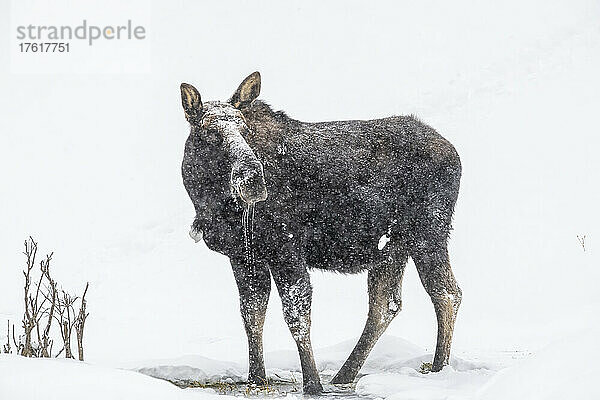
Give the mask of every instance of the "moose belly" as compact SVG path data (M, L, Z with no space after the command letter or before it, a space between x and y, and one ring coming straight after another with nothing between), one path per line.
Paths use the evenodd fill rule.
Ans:
M309 267L319 269L334 271L342 273L356 273L367 269L374 263L383 260L386 254L380 243L380 239L386 232L387 228L382 224L373 224L374 220L366 224L360 218L356 220L331 218L321 222L312 223L307 226L305 233L304 257Z
M338 243L340 242L314 241L307 245L307 249L306 261L309 268L333 271L341 273L358 273L367 269L375 263L382 260L382 255L375 252L367 247L363 247L358 244L348 245Z

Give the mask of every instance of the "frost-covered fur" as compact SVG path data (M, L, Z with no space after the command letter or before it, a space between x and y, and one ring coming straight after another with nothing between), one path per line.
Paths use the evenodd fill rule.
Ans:
M316 393L322 390L310 345L311 286L307 269L314 268L344 273L356 273L368 269L369 313L363 333L351 355L335 377L333 383L352 382L375 343L401 308L401 283L407 257L413 258L424 286L433 302L438 322L438 336L433 370L438 371L448 362L453 328L461 297L449 263L447 244L453 210L458 194L461 169L459 158L453 146L430 127L411 116L400 116L368 121L343 121L308 123L295 120L255 99L260 91L260 74L254 73L244 80L228 103L213 102L201 103L198 92L186 95L187 87L182 86L183 105L192 127L186 146L182 169L184 184L197 211L192 231L197 236L201 231L208 247L230 257L240 296L240 306L248 338L251 382L259 382L265 377L262 350L262 331L272 276L281 297L285 319L297 344L303 373L305 392ZM252 259L245 253L241 219L244 208L255 206Z

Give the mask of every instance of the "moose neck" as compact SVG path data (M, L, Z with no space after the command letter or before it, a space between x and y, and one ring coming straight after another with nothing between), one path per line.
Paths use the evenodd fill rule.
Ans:
M247 139L250 146L257 152L259 148L262 153L275 153L277 150L277 146L285 135L285 133L295 129L299 124L299 122L289 117L282 111L275 111L266 103L257 99L249 106L242 110L243 114L252 133Z

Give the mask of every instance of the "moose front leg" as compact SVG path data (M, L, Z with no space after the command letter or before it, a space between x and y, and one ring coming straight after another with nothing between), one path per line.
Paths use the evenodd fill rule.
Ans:
M304 267L280 267L271 271L281 299L283 308L284 318L297 345L299 354L303 377L303 390L305 394L319 394L323 390L314 358L310 338L312 289L308 272Z
M267 267L263 265L257 264L249 268L243 262L237 263L232 261L233 272L235 277L239 292L240 300L240 310L247 336L248 341L249 359L249 367L248 382L251 384L264 384L266 381L266 377L263 354L263 329L265 317L270 291L271 279L269 271Z

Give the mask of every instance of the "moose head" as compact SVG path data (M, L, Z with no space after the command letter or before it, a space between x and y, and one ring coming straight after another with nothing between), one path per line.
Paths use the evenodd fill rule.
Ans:
M191 84L181 83L181 97L186 119L191 124L191 132L186 145L183 169L185 185L196 206L197 219L210 219L211 215L202 215L210 212L210 203L218 200L219 196L226 192L235 198L240 200L248 207L252 207L257 202L266 200L267 192L262 164L244 138L251 134L240 109L246 107L259 95L261 79L259 72L254 72L245 79L227 102L214 101L202 102L198 90ZM190 234L197 241L202 238L202 227L195 226ZM229 190L223 190L223 186L228 186ZM222 177L228 176L227 182Z

